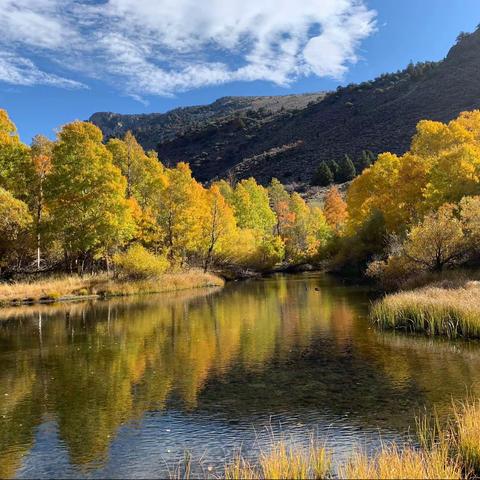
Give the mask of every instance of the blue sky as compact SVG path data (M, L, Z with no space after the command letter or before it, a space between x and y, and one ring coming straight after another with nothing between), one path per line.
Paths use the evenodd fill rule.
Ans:
M338 85L370 79L382 73L404 68L409 61L438 60L444 57L460 31L473 31L480 21L480 1L476 0L247 0L66 0L0 0L0 109L5 107L16 124L24 141L29 142L34 134L41 133L53 137L56 127L75 119L86 119L97 110L130 113L162 112L178 106L208 103L224 95L270 95L330 90Z

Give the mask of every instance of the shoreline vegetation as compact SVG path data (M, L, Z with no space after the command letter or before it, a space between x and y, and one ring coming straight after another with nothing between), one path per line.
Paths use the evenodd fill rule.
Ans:
M333 458L334 450L329 448L312 434L302 440L296 435L294 440L283 434L278 438L272 434L266 447L261 447L255 459L248 458L239 450L225 461L223 471L210 473L209 468L205 469L201 462L196 463L187 452L184 459L170 470L170 478L175 479L181 478L185 479L194 478L193 470L201 470L203 478L248 479L293 478L297 479L332 478L365 479L477 479L480 472L480 401L471 399L463 403L453 402L450 417L441 425L437 417L424 417L418 420L416 437L401 443L390 442L381 444L373 454L369 455L359 447L351 452L345 461L334 465Z
M29 147L20 140L16 128L5 110L0 109L0 282L18 281L28 277L39 278L47 274L94 274L100 276L113 272L114 278L128 281L128 290L137 290L136 283L191 269L222 273L233 278L306 264L319 265L334 234L335 225L345 217L345 204L337 191L323 208L309 204L296 192L290 191L275 178L267 187L256 182L255 178L220 180L204 185L195 179L188 164L181 162L170 167L163 164L154 150L146 152L129 131L123 138L104 139L99 128L88 122L74 121L61 127L55 140L38 135ZM87 284L56 295L76 295L76 290L108 291L111 285L98 287ZM115 292L125 287L114 285ZM41 293L38 298L53 296ZM26 291L24 296L35 298Z
M63 125L54 141L38 135L29 147L22 142L6 111L0 109L0 282L18 281L24 278L42 278L42 272L104 275L114 273L113 291L151 289L140 282L191 269L226 273L225 277L238 278L244 272L257 274L304 265L353 278L369 278L386 290L398 290L426 275L478 267L480 263L480 110L464 112L448 123L424 120L419 122L409 150L401 156L387 152L376 155L365 150L359 171L354 173L347 151L341 159L333 159L328 167L339 174L312 179L329 187L321 203L310 202L273 178L268 186L259 184L254 178L217 180L206 186L194 179L189 164L181 162L171 167L163 164L154 151L145 152L130 131L122 138L104 139L101 131L93 123L76 121ZM458 307L442 319L438 319L438 310L402 313L406 326L431 325L432 331L443 334L457 330L464 334L457 314L464 318L466 309ZM110 291L104 288L87 285L62 293L24 294L24 299L76 295L78 291ZM331 183L336 179L352 179L344 195ZM389 310L382 313L377 305L374 315L383 315L385 326L392 322ZM431 322L422 320L426 315L434 315ZM427 304L417 303L420 310Z
M41 303L52 303L85 300L95 298L107 298L123 296L173 292L184 290L209 287L223 287L225 282L222 278L212 273L206 273L200 270L192 269L192 270L174 273L166 273L156 278L144 279L121 279L105 273L89 275L61 275L29 281L21 281L9 283L0 283L0 307Z
M422 279L418 278L413 281L419 286L412 285L393 293L388 293L382 298L374 302L370 310L370 319L378 328L386 330L399 330L407 332L423 333L432 336L443 336L450 338L480 339L480 281L476 272L472 271L451 271L438 275L429 275Z

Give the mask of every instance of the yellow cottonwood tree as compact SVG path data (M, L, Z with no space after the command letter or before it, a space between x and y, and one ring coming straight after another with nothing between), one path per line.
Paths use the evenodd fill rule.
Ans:
M45 204L44 193L44 184L52 168L52 154L54 143L43 135L38 135L34 137L30 151L32 164L31 182L29 182L30 199L30 203L34 212L37 254L37 269L40 269L41 265L42 233L44 217Z
M424 218L423 222L413 227L409 233L406 241L404 245L404 253L408 259L422 266L427 269L435 271L441 271L445 266L452 265L460 261L465 255L468 250L468 245L462 228L462 224L455 214L455 206L451 204L445 204L436 211L429 214Z
M202 237L203 237L202 247L204 260L203 263L204 271L207 271L214 255L222 253L225 249L225 245L232 240L236 230L236 223L232 208L228 204L222 195L217 185L212 185L206 193L206 203L207 211L204 220Z
M74 261L81 272L86 261L90 260L99 255L108 258L112 251L130 238L134 232L134 224L129 203L125 197L126 189L126 181L119 168L113 164L111 154L103 144L101 131L91 123L76 121L64 126L60 132L52 153L52 170L46 181L46 198L51 217L51 228L63 245L66 259L72 268Z
M20 234L26 230L30 226L32 219L27 206L25 203L13 197L11 193L0 187L0 271L7 263L8 257L16 250L16 242Z
M163 242L171 262L184 265L188 255L199 251L202 240L202 230L208 216L208 212L205 189L192 177L191 170L187 164L181 162L174 168L166 169L166 186L160 191L158 208L156 213L158 222L163 232Z
M21 142L14 124L10 119L6 111L0 108L0 186L10 191L18 198L22 200L26 200L27 180L27 173L29 170L29 150L27 146Z

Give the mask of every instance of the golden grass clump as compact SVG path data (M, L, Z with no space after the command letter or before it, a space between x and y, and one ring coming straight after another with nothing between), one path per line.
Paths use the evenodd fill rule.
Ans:
M357 453L343 466L339 470L339 477L351 479L462 479L462 470L458 462L449 458L447 449L443 447L436 448L430 451L417 450L410 446L400 448L395 444L381 446L381 450L373 457L369 457L364 453Z
M480 474L480 400L474 400L461 403L457 403L454 407L455 420L453 429L454 445L461 461L465 468L472 471L476 474Z
M474 338L480 338L480 281L466 282L463 286L455 288L438 287L429 287L388 295L373 305L371 312L371 318L380 327L388 329L403 329L409 331L425 332L431 335L445 335L451 338L459 336Z
M77 299L88 296L121 296L139 294L170 292L195 288L210 287L214 286L219 287L224 285L224 280L215 275L198 270L191 270L175 273L166 273L154 279L134 280L127 280L115 279L106 274L94 275L65 275L40 279L28 282L0 283L0 306L25 303L48 302Z
M261 451L257 462L254 465L239 454L235 456L234 460L230 463L226 465L224 474L226 479L283 479L287 478L298 479L310 479L325 478L330 474L331 468L331 456L325 447L320 445L312 438L310 444L306 447L289 444L284 438L278 441L274 441L268 450Z

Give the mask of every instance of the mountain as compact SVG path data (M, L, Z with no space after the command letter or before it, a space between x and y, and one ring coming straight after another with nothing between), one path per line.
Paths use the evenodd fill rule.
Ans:
M108 112L99 112L92 115L89 120L101 128L106 138L121 137L129 130L133 132L138 140L146 150L156 149L159 143L167 142L181 136L198 133L227 123L236 119L255 116L263 122L267 122L286 111L292 111L305 108L309 103L317 101L322 98L323 94L318 93L294 95L272 96L223 97L208 105L185 107L177 108L165 113L139 114L119 114Z
M162 114L140 115L122 115L110 113L96 113L89 119L101 128L105 137L120 136L130 129L145 148L156 148L162 161L169 166L181 161L188 161L197 179L207 181L213 178L233 176L238 179L253 176L263 183L268 183L273 175L285 183L299 186L310 181L320 161L342 158L346 153L356 162L364 149L378 153L386 151L402 153L408 149L417 122L422 119L449 121L462 111L480 108L480 29L471 34L461 34L443 61L411 64L404 70L383 75L372 81L340 87L335 92L265 97L226 97L206 106L181 108Z

